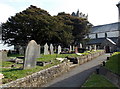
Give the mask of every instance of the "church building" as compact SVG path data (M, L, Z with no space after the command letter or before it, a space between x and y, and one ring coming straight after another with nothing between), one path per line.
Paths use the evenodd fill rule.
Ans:
M120 1L117 5L119 13L119 17L118 22L109 24L95 26L90 29L90 32L87 36L88 39L89 37L90 41L86 44L91 46L96 45L97 47L98 48L102 48L103 50L103 47L106 51L107 52L112 52L117 51L117 45L118 39L120 35Z

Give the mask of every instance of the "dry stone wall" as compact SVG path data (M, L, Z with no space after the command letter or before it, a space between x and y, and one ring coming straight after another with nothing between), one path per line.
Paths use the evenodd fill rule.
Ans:
M70 70L71 66L70 68L70 63L68 62L64 62L58 65L54 66L53 66L47 69L42 70L26 77L19 79L16 80L6 84L3 84L2 88L3 87L40 87L44 84L45 84L50 81L57 77L58 76L59 76L66 72ZM86 62L93 59L93 58L103 54L106 52L102 51L101 52L90 54L86 56L79 57L78 60L78 64L75 66L77 66Z

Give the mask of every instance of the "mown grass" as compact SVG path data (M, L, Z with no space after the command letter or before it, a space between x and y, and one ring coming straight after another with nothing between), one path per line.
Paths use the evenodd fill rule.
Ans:
M89 78L83 85L82 87L91 87L95 88L100 87L115 87L115 89L117 89L117 87L107 80L104 76L93 73Z
M52 63L45 66L36 66L35 68L31 69L27 69L23 70L22 67L23 69L23 64L18 64L10 62L4 62L6 61L2 62L2 68L3 66L2 70L0 70L0 72L2 72L3 75L4 73L4 78L2 79L3 83L7 83L11 81L16 80L16 79L24 77L31 74L39 71L50 67L61 63L57 60L55 60L55 58L59 58L70 57L78 57L78 55L74 54L55 54L51 55L40 55L41 57L36 60L39 61L50 62L51 60ZM88 52L87 50L86 52L81 54L86 55L87 55L94 52L95 51ZM8 57L15 57L20 56L22 55L12 55L10 56ZM15 65L15 67L11 67L11 65ZM96 52L98 52L97 50Z
M107 61L105 67L106 68L112 71L113 73L120 74L120 52L116 52L113 54L112 55L110 58L111 59Z

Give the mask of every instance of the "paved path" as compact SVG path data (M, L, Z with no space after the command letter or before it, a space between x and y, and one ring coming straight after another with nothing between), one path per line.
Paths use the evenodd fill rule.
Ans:
M80 87L86 80L93 71L95 71L96 68L100 66L99 65L102 61L107 59L107 57L111 55L108 54L104 54L104 55L98 57L94 59L79 66L75 68L74 68L70 71L58 77L42 87Z

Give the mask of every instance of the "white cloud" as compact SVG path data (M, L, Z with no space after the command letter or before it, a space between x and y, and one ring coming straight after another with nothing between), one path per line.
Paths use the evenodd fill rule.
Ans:
M60 12L64 12L63 11L67 13L71 13L70 14L74 11L75 13L79 8L79 11L85 13L83 14L88 14L88 20L95 25L105 24L112 23L118 21L118 10L116 6L116 4L117 4L119 0L4 0L6 4L7 1L7 5L3 5L2 8L0 4L0 10L2 10L2 12L7 13L3 15L6 19L7 18L11 15L12 15L12 13L17 13L24 10L31 5L36 5L36 6L48 11L51 15L56 15ZM3 10L3 6L4 8L5 6L4 11ZM6 12L4 12L5 11L6 8ZM10 10L10 14L9 12ZM15 8L12 8L13 7ZM15 11L16 9L16 12ZM0 16L1 18L1 15Z
M16 10L12 7L8 5L4 4L0 4L0 12L1 10L0 18L0 22L7 22L5 21L9 18L8 17L15 15Z

